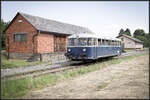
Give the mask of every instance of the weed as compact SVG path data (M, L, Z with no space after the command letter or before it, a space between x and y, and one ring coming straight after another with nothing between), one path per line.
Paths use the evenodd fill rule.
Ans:
M2 52L1 58L2 58L1 62L2 60L1 67L2 69L11 68L22 67L34 65L46 63L44 62L37 61L33 62L27 62L26 60L16 59L8 59L10 60L6 59L6 57L4 55L5 51L4 50L0 52Z

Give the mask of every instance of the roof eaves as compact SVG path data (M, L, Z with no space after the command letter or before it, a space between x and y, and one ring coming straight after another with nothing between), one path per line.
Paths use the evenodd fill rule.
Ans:
M133 40L137 42L143 43L144 42L136 38L128 36L129 35L123 34L116 37L117 38L118 38L122 36L124 36Z
M137 42L143 43L144 42L136 38L128 36L124 34L122 34L122 35L127 37Z
M3 32L5 33L5 32L13 22L17 17L19 14L18 12L9 24L5 29Z
M38 30L38 31L50 34L63 35L67 35L68 36L73 34L61 33L53 32L41 30Z

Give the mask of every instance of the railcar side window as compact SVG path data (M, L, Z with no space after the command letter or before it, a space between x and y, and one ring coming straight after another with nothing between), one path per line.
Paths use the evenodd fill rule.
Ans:
M118 44L117 44L119 47L119 40L118 42L117 40Z
M116 45L116 41L114 41L114 47Z
M99 46L103 44L102 43L101 39L98 39L98 44Z
M102 38L102 43L100 44L104 45L104 40Z
M109 45L109 40L106 40L106 45Z
M97 39L93 39L93 45L97 45Z
M117 46L117 41L115 41L115 46Z
M113 41L112 40L111 45L114 46L115 42Z
M79 39L75 38L71 38L67 41L69 41L69 44L67 45L72 46L89 46L98 45L98 39L94 38L77 38ZM100 43L101 43L101 42L100 41Z
M104 40L104 45L108 45L108 40Z

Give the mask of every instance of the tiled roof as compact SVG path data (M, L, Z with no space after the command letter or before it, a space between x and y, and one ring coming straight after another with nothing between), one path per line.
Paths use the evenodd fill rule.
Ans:
M43 18L36 16L31 15L19 12L19 14L20 14L31 24L38 30L48 32L52 32L62 34L72 34L87 33L93 33L92 31L87 28L79 26L69 24L61 22L48 19Z

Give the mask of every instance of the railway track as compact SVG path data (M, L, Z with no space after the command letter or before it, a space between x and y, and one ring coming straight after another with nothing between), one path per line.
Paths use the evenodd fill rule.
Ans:
M121 57L129 56L141 53L144 53L148 51L149 50L144 50L142 51L138 51L134 52L124 53L122 55L114 57L108 58L104 58L106 59L100 58L100 59L88 62L77 61L73 61L59 62L54 64L53 67L49 68L51 67L45 67L45 69L42 69L30 71L20 73L12 74L4 74L0 75L2 76L2 78L8 79L12 79L16 78L14 79L29 77L35 77L46 74L51 73L63 72L63 71L72 69L77 68L84 67L88 67L88 66L96 63L99 62L110 61L108 60L123 58Z

